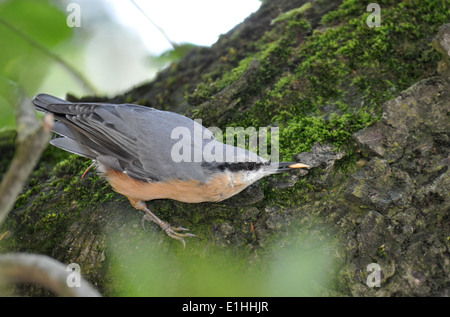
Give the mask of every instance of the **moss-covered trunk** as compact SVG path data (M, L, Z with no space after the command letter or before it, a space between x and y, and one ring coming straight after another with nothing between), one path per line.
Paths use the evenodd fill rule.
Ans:
M46 254L66 263L80 263L83 275L105 295L287 295L334 295L381 296L447 295L450 288L449 151L449 113L450 105L448 65L437 66L445 49L437 51L431 44L440 27L450 21L448 1L380 1L381 27L368 27L367 3L360 1L333 1L268 0L263 2L261 9L220 39L212 48L195 48L183 58L160 73L155 80L112 99L86 97L82 99L115 102L133 102L202 119L205 126L280 127L280 157L285 160L299 159L316 167L308 173L267 178L227 201L220 203L185 204L172 201L153 201L148 204L163 220L188 228L203 239L189 239L186 251L151 224L141 227L141 215L123 197L114 193L106 182L90 171L84 179L79 178L91 162L48 148L0 233L9 232L0 242L0 250L36 252ZM368 266L375 262L381 270L379 288L368 282Z

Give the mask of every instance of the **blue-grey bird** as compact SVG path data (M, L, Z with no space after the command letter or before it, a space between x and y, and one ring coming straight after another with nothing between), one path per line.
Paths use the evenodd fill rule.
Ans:
M143 220L155 221L170 237L181 241L185 247L184 238L195 236L182 227L173 227L159 218L147 208L145 201L156 199L171 199L187 203L216 202L224 200L240 192L248 186L263 177L272 174L310 166L299 163L271 163L254 153L239 147L230 146L216 140L212 132L197 122L180 114L132 104L90 103L86 102L72 103L47 94L39 94L32 101L38 110L53 114L55 121L52 131L61 136L51 140L51 144L57 147L93 160L97 169L108 181L114 190L128 198L132 206L145 212ZM180 154L180 149L193 157L197 153L201 153L200 159L182 160L173 157ZM202 138L195 137L199 132Z

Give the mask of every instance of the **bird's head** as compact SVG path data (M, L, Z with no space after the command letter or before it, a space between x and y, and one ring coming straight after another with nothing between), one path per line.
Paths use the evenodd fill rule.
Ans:
M272 162L252 152L242 148L230 146L225 144L221 144L222 148L218 147L226 158L230 157L231 159L224 162L211 165L223 172L232 173L238 185L248 186L262 178L269 175L274 174L287 172L301 168L309 168L310 166L301 163L285 162Z
M233 163L227 164L224 167L226 170L238 176L241 182L249 185L268 175L282 173L292 171L301 168L309 168L310 166L301 163L283 162L274 163L266 162L241 162L237 163Z

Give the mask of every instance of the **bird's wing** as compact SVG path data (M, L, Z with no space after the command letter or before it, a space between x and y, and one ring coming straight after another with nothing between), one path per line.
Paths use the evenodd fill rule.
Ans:
M57 122L53 130L63 137L52 140L52 144L63 149L95 160L113 169L125 172L130 176L137 179L157 181L171 179L194 179L204 182L208 178L207 170L202 168L203 159L195 161L178 161L173 159L173 154L187 154L182 151L190 151L193 159L196 152L201 151L205 144L212 142L222 143L216 141L212 133L198 123L184 116L174 113L136 105L127 104L119 105L95 103L71 103L46 94L41 94L36 96L33 102L38 110L53 113ZM201 139L193 137L196 132L202 135Z

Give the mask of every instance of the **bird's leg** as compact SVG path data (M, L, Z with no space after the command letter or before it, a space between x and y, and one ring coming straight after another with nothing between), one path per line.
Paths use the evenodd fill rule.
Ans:
M183 231L188 231L188 229L180 227L173 227L168 223L158 218L155 214L151 212L143 201L129 198L131 204L135 209L141 210L145 212L145 214L142 219L142 225L144 226L144 221L152 221L159 225L161 229L165 231L167 235L174 239L178 240L182 243L184 248L186 245L184 239L186 237L197 237L196 235L189 233L179 233Z

